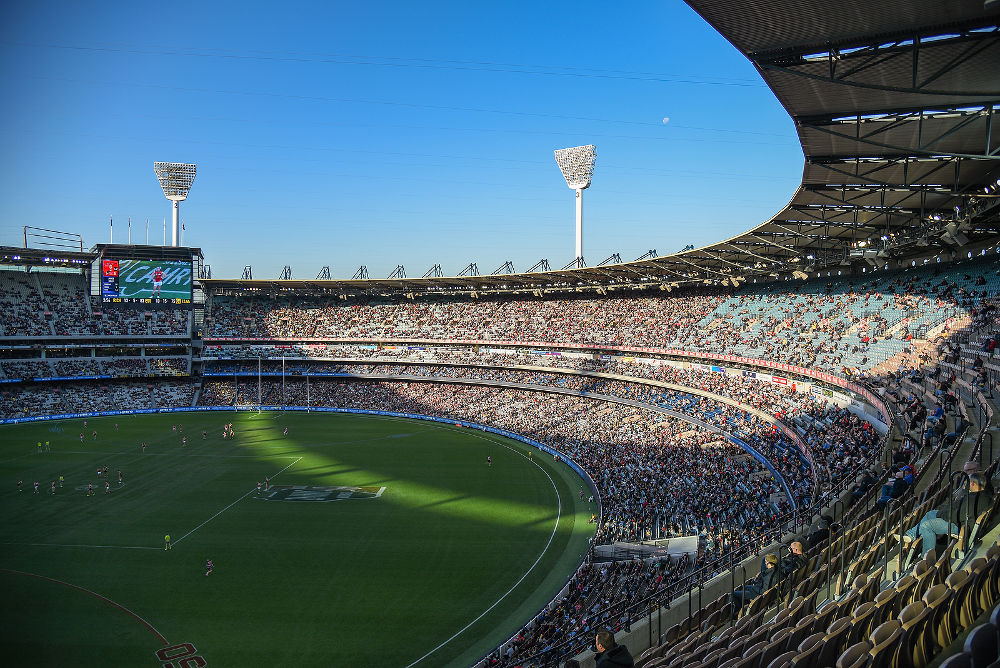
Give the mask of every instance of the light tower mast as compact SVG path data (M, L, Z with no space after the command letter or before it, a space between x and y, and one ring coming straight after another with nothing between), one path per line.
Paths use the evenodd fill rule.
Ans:
M166 198L172 201L172 246L177 247L179 243L179 202L186 199L196 174L196 165L183 163L154 162L154 170Z
M576 243L574 263L578 269L585 266L583 254L583 239L582 226L583 220L582 191L590 186L595 166L596 154L594 144L555 150L555 159L566 181L569 188L575 190L576 198Z

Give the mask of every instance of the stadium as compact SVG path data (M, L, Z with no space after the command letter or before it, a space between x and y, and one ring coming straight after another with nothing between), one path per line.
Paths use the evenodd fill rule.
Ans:
M363 265L351 279L308 279L211 276L211 249L180 245L177 212L195 177L194 164L156 163L156 176L174 207L173 245L163 245L107 243L54 250L38 240L76 236L25 228L23 246L0 246L0 442L4 442L0 576L7 598L0 643L10 665L241 666L644 666L721 668L989 666L1000 656L1000 450L994 447L1000 361L1000 135L991 123L1000 101L1000 7L994 2L686 2L750 62L794 123L805 159L800 184L780 212L744 233L698 248L588 266L580 249L567 267L465 272L371 278ZM558 163L579 202L594 163L584 150L581 166Z

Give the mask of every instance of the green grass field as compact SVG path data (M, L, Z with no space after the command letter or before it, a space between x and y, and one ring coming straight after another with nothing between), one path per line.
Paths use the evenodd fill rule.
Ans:
M559 589L585 552L593 527L586 523L592 508L579 500L580 481L568 467L510 440L474 430L427 422L371 416L305 413L264 414L219 412L89 419L82 444L83 419L0 427L0 511L0 587L5 594L0 634L4 664L42 666L91 665L162 666L168 663L217 666L465 666L511 634ZM287 486L374 488L380 496L338 489L294 489ZM222 423L235 420L236 439L222 440ZM273 496L257 494L256 482L270 476ZM97 467L109 467L112 493L106 494ZM65 485L50 495L50 481L64 475ZM187 447L170 426L182 421ZM36 453L37 441L51 441L51 452ZM215 572L205 577L205 560L214 560ZM162 537L169 532L174 546L165 552ZM86 486L93 481L96 495L86 497ZM118 486L116 470L125 473L125 485Z

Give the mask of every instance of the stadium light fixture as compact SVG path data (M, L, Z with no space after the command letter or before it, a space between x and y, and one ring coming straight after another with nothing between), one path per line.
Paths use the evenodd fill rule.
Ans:
M582 224L583 219L582 196L582 191L590 186L594 170L596 158L596 152L594 144L555 150L555 159L569 188L575 190L576 198L576 246L574 264L579 268L584 268Z
M186 199L193 183L196 173L196 165L183 163L154 162L154 170L166 198L172 201L172 246L177 247L179 243L179 202Z

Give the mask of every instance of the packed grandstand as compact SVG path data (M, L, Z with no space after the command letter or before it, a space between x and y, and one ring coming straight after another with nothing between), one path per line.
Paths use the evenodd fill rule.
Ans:
M838 220L796 222L824 230L746 250L749 237L776 239L774 228L793 224L777 218L728 245L763 261L733 274L718 263L722 249L698 249L683 262L696 271L675 274L676 258L662 260L663 275L646 272L655 260L599 274L589 270L502 278L408 281L199 281L204 296L188 308L108 308L94 296L90 270L6 248L0 282L0 418L10 421L89 412L110 404L123 411L215 407L343 408L425 415L506 430L548 446L587 471L599 507L592 549L556 596L478 664L484 666L553 666L574 656L587 663L595 630L610 626L638 658L636 665L716 668L855 665L925 667L934 656L949 652L1000 603L997 503L972 486L995 479L1000 455L993 447L995 393L1000 381L1000 279L996 149L980 156L942 141L932 153L919 148L912 162L964 160L976 176L934 206L944 212L960 200L968 218L926 233L928 195L919 204L898 202L899 219L885 222L887 235ZM733 22L735 15L710 3L690 2L760 66L793 116L809 104L782 79L813 62L788 57L797 36L791 27L770 26L770 42ZM819 120L801 130L809 170L856 170L841 190L873 184L876 161L884 192L913 184L890 174L905 157L868 155L848 135L836 135L823 150L840 151L839 161L817 158ZM964 17L908 16L892 48L906 50L904 35L945 33L955 40L997 39L996 21L963 3ZM778 582L740 608L732 595L771 551L786 556L793 540L806 548ZM602 546L636 546L678 536L696 536L695 550L675 558L608 557ZM959 525L959 537L930 545L918 526L929 510L945 506ZM883 33L875 16L837 38L853 45ZM856 104L879 105L898 90L866 83ZM819 106L833 106L824 79L811 94ZM882 243L877 254L859 240L862 228ZM868 160L874 170L859 178L859 165ZM879 146L898 139L887 128ZM892 123L932 123L900 116ZM819 192L804 185L796 198ZM970 202L973 185L986 192ZM976 640L963 651L976 657Z

